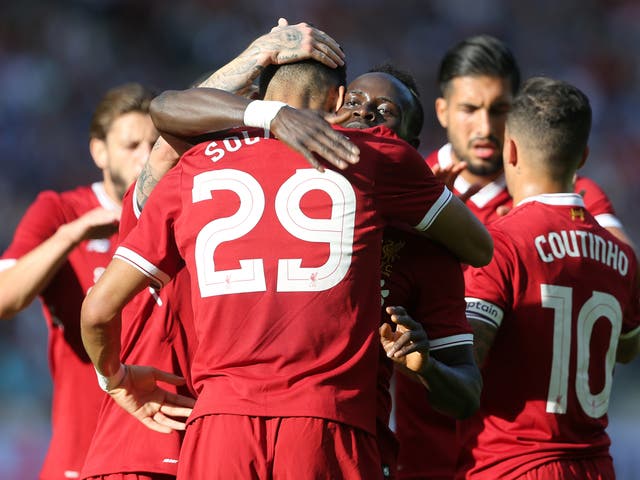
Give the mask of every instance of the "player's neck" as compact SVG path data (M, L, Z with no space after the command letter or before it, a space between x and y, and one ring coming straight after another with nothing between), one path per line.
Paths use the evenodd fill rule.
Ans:
M544 194L567 193L573 193L573 185L569 182L564 182L551 179L537 179L535 180L524 180L520 181L519 185L509 185L509 190L512 196L514 205L516 205L527 198Z
M118 193L115 188L113 182L109 181L106 178L103 182L105 192L109 198L113 203L119 207L122 205L122 197Z

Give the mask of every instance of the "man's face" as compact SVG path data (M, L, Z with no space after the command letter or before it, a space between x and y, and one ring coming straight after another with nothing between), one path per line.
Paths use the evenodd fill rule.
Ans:
M408 123L414 106L411 93L404 84L389 74L378 72L374 72L360 75L348 85L344 103L338 112L338 116L348 111L352 113L350 117L342 123L342 127L362 129L380 125L386 126L397 133L399 137L409 141Z
M149 115L141 112L128 112L116 118L108 132L104 144L106 155L105 182L110 182L118 198L122 198L127 189L136 179L149 156L152 147L158 137L158 133Z
M470 173L480 176L489 176L502 170L502 151L506 118L512 102L511 82L506 78L483 76L466 76L455 78L451 81L445 98L437 98L436 103L436 112L440 123L447 131L447 135L453 150L454 160L467 162L467 168Z

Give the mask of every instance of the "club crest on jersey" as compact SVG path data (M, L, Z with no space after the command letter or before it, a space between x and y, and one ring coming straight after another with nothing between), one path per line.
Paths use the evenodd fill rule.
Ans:
M94 239L87 242L86 251L101 253L105 253L109 251L110 247L110 239Z
M391 275L393 264L398 257L400 250L407 244L403 241L388 240L384 240L382 247L381 270L382 276L387 277Z
M584 221L584 212L583 208L578 207L580 208L571 208L570 212L571 218L571 220L575 221L577 219Z

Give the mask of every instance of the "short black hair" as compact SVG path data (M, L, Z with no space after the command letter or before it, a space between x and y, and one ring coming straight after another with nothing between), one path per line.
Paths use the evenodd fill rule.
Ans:
M507 121L507 126L512 135L523 134L530 147L538 150L544 155L550 167L560 174L576 168L587 145L592 121L592 111L588 97L576 87L566 82L545 77L535 77L526 81L514 99Z
M467 38L448 50L441 62L438 75L438 79L441 95L445 97L450 83L454 78L466 76L484 76L508 78L514 95L516 94L520 86L521 76L519 67L513 54L504 42L492 36L484 34Z
M415 107L412 116L407 124L409 132L414 137L419 137L421 131L424 123L424 111L421 103L420 96L416 81L412 74L389 63L385 62L376 66L369 70L369 73L385 73L394 77L407 87L413 98Z
M311 59L292 63L278 65L272 64L267 66L262 72L259 79L259 92L260 98L263 98L270 83L276 74L294 81L298 78L312 83L305 86L311 89L324 89L327 85L336 86L345 86L347 74L346 71L346 64L333 68L327 66L315 60Z

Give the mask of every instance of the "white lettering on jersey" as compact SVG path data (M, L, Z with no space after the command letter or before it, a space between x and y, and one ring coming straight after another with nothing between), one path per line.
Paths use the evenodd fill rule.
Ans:
M545 235L539 235L534 240L534 244L540 258L543 262L548 263L567 257L580 257L592 259L612 268L622 276L627 276L629 264L628 257L618 244L587 231L576 230L564 231L550 232Z
M501 308L494 304L485 300L471 297L465 297L466 305L466 314L467 318L481 321L489 324L498 329L502 321L504 314L503 310Z
M214 141L208 144L205 149L204 154L209 157L211 161L216 162L222 159L227 152L237 152L242 146L254 144L260 141L261 137L250 137L247 131L242 131L242 140L237 136L230 136L225 138L221 141Z

